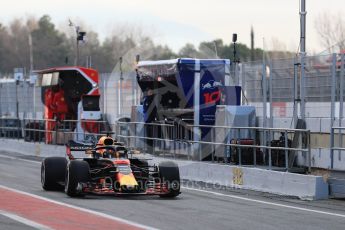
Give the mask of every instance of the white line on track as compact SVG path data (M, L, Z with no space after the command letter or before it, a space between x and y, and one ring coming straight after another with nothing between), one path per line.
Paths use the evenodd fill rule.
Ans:
M205 190L198 189L187 187L181 186L181 188L188 190L194 191L211 194L213 195L227 197L235 199L237 199L252 202L268 205L276 206L279 207L293 209L301 211L309 212L314 213L321 214L338 217L345 218L345 215L336 213L323 211L312 209L297 207L299 206L286 205L278 203L270 202L259 200L248 198L243 197L234 195L224 194L222 193Z
M0 210L0 215L2 215L16 221L24 224L28 226L32 227L36 229L43 230L50 230L52 229L46 226L35 222L30 220L17 215L12 213L7 212Z
M19 190L15 189L2 185L0 185L0 188L6 189L11 191L14 192L29 196L35 198L49 202L63 206L75 209L81 211L96 215L109 219L120 222L136 227L144 229L152 230L156 230L157 229L144 225L140 224L124 219L103 213L84 208L83 208L69 204L68 204L43 197L33 194L29 193Z
M32 160L24 159L19 158L5 155L1 155L0 153L0 158L4 158L14 160L18 160L26 162L34 163L38 164L42 164L41 163L40 161L36 161Z

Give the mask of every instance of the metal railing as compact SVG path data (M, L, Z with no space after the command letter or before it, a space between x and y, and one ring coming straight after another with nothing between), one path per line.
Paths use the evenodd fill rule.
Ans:
M215 151L217 147L222 146L228 148L234 147L238 154L238 164L242 166L242 148L251 149L253 156L253 166L257 166L257 149L263 155L269 156L267 162L269 170L273 168L272 151L275 151L275 154L284 154L284 169L289 170L293 165L293 160L291 156L295 156L299 153L305 153L308 170L311 170L310 130L302 129L289 129L275 128L253 127L238 127L220 126L194 125L184 124L182 129L181 124L166 124L154 123L132 122L126 123L120 122L116 125L128 127L128 135L116 135L120 138L127 139L127 143L133 147L137 140L142 140L143 149L151 153L155 153L156 146L162 146L166 143L172 143L173 146L172 151L168 152L175 159L178 150L185 150L186 154L178 154L181 156L185 155L188 159L203 160L202 147L195 148L196 145L208 145L213 147L210 153L212 163L215 159ZM215 137L218 129L223 129L225 133L232 131L236 132L238 136L229 143L229 141L217 142ZM253 131L256 136L252 138L253 144L241 144L242 138L240 136L241 130ZM210 141L195 140L196 135L200 135L204 128L210 128ZM278 132L285 137L283 146L271 146L272 142ZM292 142L289 138L295 138L297 132L302 134L302 137L298 137L294 143L299 143L298 146L291 146ZM137 135L137 126L141 124L141 134ZM168 151L163 147L163 158ZM152 135L147 135L150 128L153 129ZM183 148L176 147L176 144L184 144ZM196 154L192 155L195 149L197 149ZM300 143L302 138L305 143ZM221 157L226 158L225 154ZM154 134L160 133L159 136Z
M93 133L77 132L73 129L78 125L78 121L74 120L59 121L55 120L31 119L17 120L18 125L15 127L9 127L3 126L4 122L0 119L2 125L0 128L1 132L14 131L21 134L15 138L19 138L23 137L25 141L43 142L50 144L65 144L70 140L75 139L76 135L82 135L82 138L92 137L92 141L96 142L100 136L105 135L104 131L115 130L114 137L123 142L131 149L139 149L149 153L163 155L163 157L184 158L195 160L202 160L206 157L210 157L211 162L222 160L226 163L230 163L230 157L238 157L231 162L240 165L251 165L255 167L262 166L268 166L268 169L282 168L287 171L293 167L293 163L295 158L299 153L306 154L306 165L310 172L311 166L310 130L302 129L292 129L252 127L209 126L205 125L193 125L186 123L177 122L163 123L125 122L118 122L107 127L104 121L93 121L88 123L93 123L98 131ZM209 131L207 137L202 139L201 135L207 128ZM224 138L217 138L222 132ZM47 125L53 126L48 130L46 129ZM5 137L13 138L13 136L2 135ZM232 137L228 138L230 133L232 133ZM231 151L230 155L226 154ZM336 149L333 145L333 150Z
M21 120L17 119L1 118L0 121L0 131L1 137L8 138L24 138L25 141L39 142L43 142L47 144L66 144L70 140L76 139L76 136L83 140L92 137L93 141L97 141L98 137L106 134L103 131L110 129L107 125L105 121L87 121L88 125L93 127L94 130L98 130L100 132L77 132L75 128L79 125L85 125L84 121L70 120L66 120L62 121L51 119L25 119ZM8 122L8 120L14 120L17 122L15 126Z

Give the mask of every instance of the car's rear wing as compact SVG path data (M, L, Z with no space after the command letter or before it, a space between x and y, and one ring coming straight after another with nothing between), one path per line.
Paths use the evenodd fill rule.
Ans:
M74 156L72 155L72 151L80 151L78 152L84 151L85 153L90 152L91 154L94 149L95 145L94 144L84 143L79 143L72 140L70 140L66 145L66 152L67 156L71 159L74 159Z

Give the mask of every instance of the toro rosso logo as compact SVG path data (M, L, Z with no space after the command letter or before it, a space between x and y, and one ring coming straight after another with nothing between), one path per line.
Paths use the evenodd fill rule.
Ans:
M222 86L222 83L220 82L218 82L214 80L211 80L207 83L202 85L202 90L209 89L213 89L219 86Z
M219 102L220 101L221 93L219 89L216 88L219 86L222 86L222 83L214 80L211 80L207 83L202 85L202 90L213 89L217 89L217 90L213 92L205 92L202 94L204 98L204 103L207 104L215 104Z

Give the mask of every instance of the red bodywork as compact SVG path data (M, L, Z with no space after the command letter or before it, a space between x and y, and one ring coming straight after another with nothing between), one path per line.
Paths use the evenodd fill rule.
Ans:
M62 81L69 80L65 78L81 77L80 82L84 82L84 85L80 85L78 80L72 87L78 88L79 86L81 90L81 95L77 96L69 94L68 92L72 92L71 90L67 91L65 86L56 86L46 87L42 93L44 94L44 98L43 103L45 104L44 119L47 119L46 124L46 143L52 143L52 132L56 130L56 122L52 120L62 121L66 119L71 120L77 120L78 118L77 104L81 101L83 95L87 95L100 96L99 89L98 90L99 75L96 70L77 66L73 66L69 67L62 67L52 68L36 71L36 73L41 75L58 72ZM97 133L99 130L99 126L90 120L81 122L82 128L89 133ZM90 88L86 92L85 88ZM88 87L84 86L89 83Z
M83 192L87 193L104 194L108 194L121 195L126 194L131 195L129 194L136 195L157 195L166 194L168 191L166 184L161 182L160 180L152 180L152 183L149 182L146 191L136 192L132 190L126 191L120 189L117 191L113 188L114 182L120 182L124 177L128 177L133 180L137 181L133 172L132 171L124 173L119 170L113 174L108 176L109 177L99 179L96 184L85 184L83 187ZM127 166L130 169L131 164L129 159L115 159L109 162L109 167L102 168L105 170L114 166L119 167ZM109 183L110 180L113 183Z

